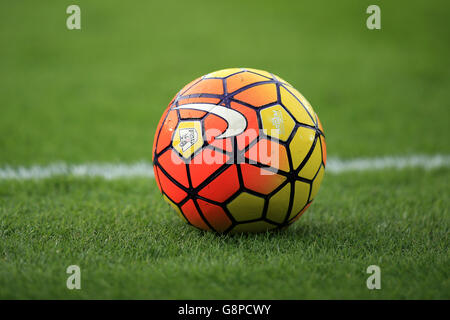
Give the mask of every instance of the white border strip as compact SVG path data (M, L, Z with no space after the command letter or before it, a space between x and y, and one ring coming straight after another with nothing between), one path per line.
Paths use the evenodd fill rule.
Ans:
M43 166L41 165L35 165L27 167L23 166L0 166L0 180L16 180L43 179L58 176L89 177L100 177L108 180L113 179L142 177L147 178L154 178L153 165L149 162L141 162L130 164L116 163L102 163L68 164L59 162ZM392 156L372 158L361 158L344 160L337 158L329 158L327 163L326 172L337 174L348 172L363 171L376 171L388 169L399 170L406 168L414 168L427 170L450 167L450 155L441 155L415 155L403 157L397 156Z

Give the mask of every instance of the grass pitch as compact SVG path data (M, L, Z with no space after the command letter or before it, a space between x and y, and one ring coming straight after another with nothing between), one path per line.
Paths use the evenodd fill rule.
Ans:
M348 174L327 177L320 198L300 220L285 231L251 235L220 236L186 226L161 199L155 186L147 180L128 180L109 182L94 179L80 180L64 178L35 182L0 183L2 256L0 272L1 298L129 298L149 299L195 298L242 299L388 298L449 298L448 255L449 199L441 196L448 191L448 171L416 172L406 170L402 172ZM71 264L78 264L82 271L82 289L70 291L65 286L67 275L64 270ZM382 269L382 289L371 291L366 288L366 268L374 263Z
M396 155L450 153L448 121L450 114L449 16L450 6L444 1L418 3L378 1L382 17L382 30L372 32L365 27L367 1L315 2L170 1L103 4L78 0L82 13L82 31L67 31L65 9L73 2L23 1L0 4L0 69L0 166L44 164L60 161L79 163L96 161L119 162L150 160L153 135L163 109L178 89L197 76L225 67L244 66L268 70L285 78L310 100L325 127L329 155L345 158ZM20 181L0 180L0 298L147 298L290 299L317 298L450 299L449 244L449 168L429 171L411 169L326 175L317 199L301 219L285 231L251 235L220 236L198 231L183 224L164 202L152 179L101 180L66 177ZM82 290L66 289L66 267L73 264L81 266ZM382 290L366 289L366 268L373 264L381 266Z

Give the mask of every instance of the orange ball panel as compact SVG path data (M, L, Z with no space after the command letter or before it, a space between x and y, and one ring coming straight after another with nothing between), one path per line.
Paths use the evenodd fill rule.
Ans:
M221 207L199 199L198 204L204 216L212 227L219 232L223 232L231 226L232 222L228 217L225 212Z
M178 123L178 118L177 114L175 110L171 110L168 114L161 128L161 130L158 138L156 152L158 153L162 150L167 147L171 144L172 136L173 133Z
M200 97L188 97L190 98L185 98L178 101L178 106L182 105L196 103L205 103L216 104L220 102L222 100L218 98Z
M195 156L189 165L192 184L194 188L201 184L204 180L217 170L224 164L229 160L229 157L221 152L215 150L207 149L203 149L200 153Z
M233 148L231 138L227 138L225 139L220 139L211 141L210 144L215 147L228 152L232 152Z
M210 229L204 221L202 217L200 215L193 201L194 200L188 200L181 208L182 211L187 220L193 225L199 228L204 230L208 230Z
M183 119L196 119L201 118L207 113L204 111L195 110L187 109L181 109L179 110L180 114L180 118Z
M161 193L162 193L162 188L160 182L159 175L159 171L157 167L155 165L154 167L154 174L156 183L158 188Z
M158 140L158 138L160 135L160 129L162 125L166 118L166 116L170 109L171 105L172 102L171 102L166 109L160 119L155 133L155 138L153 142L152 153L152 162L154 159L155 153Z
M224 93L223 88L223 83L222 79L204 79L199 82L195 84L190 88L183 93L183 96L185 96L193 94L214 94L221 95Z
M173 149L168 150L158 157L158 161L160 165L168 174L186 187L189 187L188 179L187 174L186 165L178 155Z
M181 94L183 94L189 89L202 80L202 77L200 77L192 81L182 88L179 92Z
M268 194L274 190L286 180L286 178L282 176L261 168L248 164L241 164L241 170L245 187L251 190L264 194Z
M228 168L201 190L198 194L201 196L217 202L223 202L225 201L236 192L239 190L239 182L236 165L233 165Z
M218 136L224 132L227 128L228 124L225 120L213 114L209 114L209 115L205 117L204 122L205 134L207 142L210 143L215 140L214 138ZM218 139L221 140L225 140L223 139Z
M172 182L158 167L159 166L155 166L157 171L157 176L159 180L159 182L163 191L173 202L178 203L184 199L187 195L187 193Z
M235 98L239 100L254 106L259 107L267 104L272 103L277 101L277 96L276 85L272 83L268 84L264 84L255 86L241 92L236 95L235 94Z
M322 124L320 120L317 116L316 114L316 116L318 124L318 126L321 132L324 133L324 130Z
M247 72L242 72L244 73L239 73L231 76L227 78L226 82L227 84L227 90L230 94L231 93L248 85L258 82L266 81L270 80L265 77L253 73Z
M243 114L247 121L247 127L243 133L236 137L238 146L240 150L244 149L250 143L255 139L256 139L259 134L259 129L257 116L256 111L252 110L251 108L247 107L235 102L230 103L231 108Z

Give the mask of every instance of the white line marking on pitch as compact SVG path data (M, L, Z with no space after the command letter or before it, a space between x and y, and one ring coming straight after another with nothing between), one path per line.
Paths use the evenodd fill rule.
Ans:
M107 179L114 179L136 177L154 177L153 171L153 167L152 163L142 162L130 164L97 163L75 164L67 164L60 162L43 166L37 165L26 167L21 166L17 167L8 166L0 167L0 179L15 179L19 180L34 179L41 179L57 176L92 177L101 177Z
M17 166L0 166L0 180L14 180L41 179L49 178L55 176L94 177L100 177L106 179L112 179L142 177L150 178L154 177L152 164L149 162L139 162L130 164L116 163L102 163L68 164L60 162L47 165ZM450 167L450 155L414 155L410 156L391 156L372 158L363 158L349 159L329 158L327 163L326 172L337 174L348 172L361 171L372 171L388 169L399 170L406 168L415 168L429 170L439 168Z
M327 164L326 171L338 174L343 172L356 171L368 171L390 169L395 169L400 170L406 168L418 168L428 170L446 167L450 167L450 155L441 155L425 155L399 156L391 156L371 158L360 158L344 160L337 158L330 158Z

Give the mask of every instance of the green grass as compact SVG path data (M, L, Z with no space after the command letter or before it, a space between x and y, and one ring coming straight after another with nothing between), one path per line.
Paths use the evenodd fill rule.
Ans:
M450 287L448 268L449 199L440 195L448 191L448 171L421 172L405 171L400 173L381 175L377 173L351 174L326 177L319 199L301 220L285 231L253 235L220 236L188 227L162 201L154 184L147 180L119 181L113 183L94 179L80 180L64 178L38 182L0 183L2 256L0 262L0 298L223 298L282 298L286 299L323 298L450 298ZM82 290L69 291L65 286L65 269L72 264L80 265L82 272ZM366 288L366 268L373 264L380 265L382 272L382 290L372 292Z
M31 0L0 3L0 166L44 164L62 160L69 163L150 161L153 135L163 109L182 85L203 74L226 67L243 66L269 70L289 81L311 101L325 128L329 155L346 158L391 155L450 153L448 120L450 116L450 35L448 2L372 1L175 1L96 2L84 0L76 1L82 9L82 31L67 31L65 8L74 1L40 1L38 6ZM139 179L109 181L63 177L39 181L0 181L0 298L377 298L450 299L449 244L449 168L431 171L409 170L326 175L317 200L300 220L285 231L256 235L221 236L200 232L183 224L161 198L153 180ZM382 30L370 32L365 25L367 5L379 3L382 13ZM67 290L65 269L72 263L82 267L82 290ZM375 263L382 269L382 290L369 291L366 287L366 268Z

